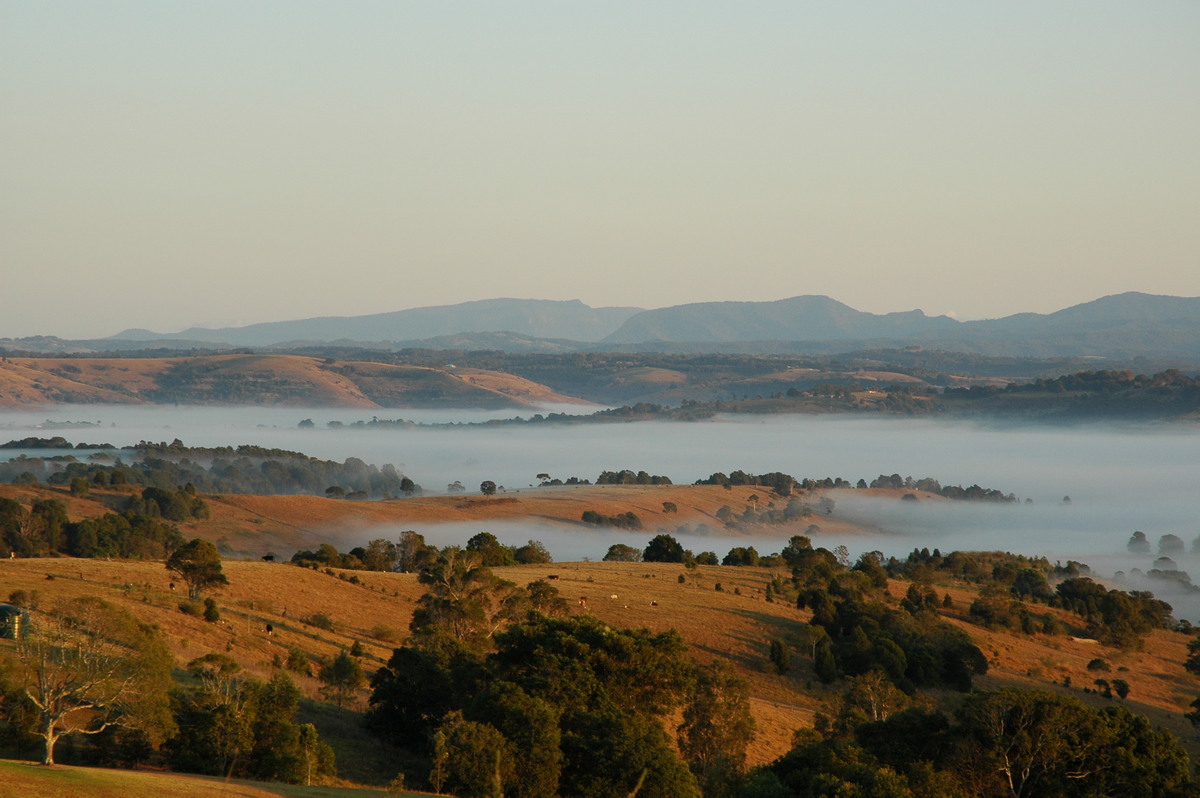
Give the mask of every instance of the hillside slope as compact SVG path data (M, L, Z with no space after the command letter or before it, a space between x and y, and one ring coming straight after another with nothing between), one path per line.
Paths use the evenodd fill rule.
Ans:
M404 641L416 602L424 590L414 574L331 570L317 571L279 563L225 560L229 584L217 594L223 620L213 625L175 608L182 596L170 588L171 577L160 562L48 559L1 562L5 590L37 591L38 600L93 594L119 604L161 629L179 666L208 652L229 653L250 673L269 679L273 659L297 647L315 662L358 643L364 650L362 665L370 672L387 662L392 647ZM680 632L698 662L726 661L748 679L757 732L748 754L752 765L770 761L788 750L794 730L812 725L815 712L833 713L841 685L823 686L814 676L803 630L812 614L781 601L766 601L766 586L772 577L785 575L782 569L703 565L690 571L677 564L578 562L496 568L497 575L522 585L554 573L557 586L575 614L591 613L613 626ZM1163 631L1151 633L1142 651L1121 652L1081 638L987 631L967 621L966 608L976 594L968 585L946 587L956 605L942 616L969 633L991 662L988 676L978 678L977 687L1024 686L1070 694L1101 707L1110 702L1080 690L1096 677L1086 664L1101 656L1131 685L1127 706L1183 737L1192 737L1182 715L1197 689L1196 679L1181 669L1188 637ZM387 748L358 731L334 745L359 749L341 774L362 781L386 781L382 774L370 775L370 767L386 767ZM779 676L770 666L767 655L771 637L785 640L797 653L792 671ZM296 676L304 694L316 698L321 684L313 677ZM332 620L332 629L322 629L303 620L319 613ZM945 693L938 699L952 709L960 694ZM1073 629L1077 635L1079 619L1056 611ZM892 582L891 592L899 598L908 583ZM357 709L365 708L365 692L359 695ZM1062 686L1068 676L1074 688Z
M229 354L191 357L155 358L6 358L0 362L0 408L60 403L115 403L247 404L306 407L425 407L520 408L545 403L569 403L581 401L519 377L476 369L459 372L450 364L443 368L393 365L278 354Z

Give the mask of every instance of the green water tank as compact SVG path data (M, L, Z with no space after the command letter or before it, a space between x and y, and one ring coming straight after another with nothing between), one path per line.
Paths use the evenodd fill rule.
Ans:
M21 608L10 604L0 604L0 638L16 639L25 636L28 632L29 617L28 612Z

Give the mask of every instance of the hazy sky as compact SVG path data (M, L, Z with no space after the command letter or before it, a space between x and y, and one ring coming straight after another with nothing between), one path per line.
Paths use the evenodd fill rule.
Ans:
M826 294L864 311L917 309L974 318L1053 310L1126 290L1200 296L1200 2L1122 2L631 2L64 2L0 0L0 335L105 336L134 325L164 331L326 315L352 315L502 296L650 307L711 300L769 300L802 294Z

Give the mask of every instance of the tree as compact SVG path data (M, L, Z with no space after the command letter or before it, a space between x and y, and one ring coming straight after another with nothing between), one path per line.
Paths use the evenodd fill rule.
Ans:
M486 496L491 496L495 494L497 490L497 487L495 482L491 480L486 480L480 483L480 492Z
M367 682L361 665L344 648L336 657L321 666L318 675L321 682L326 686L322 688L322 693L333 700L337 706L343 707L354 693Z
M199 681L199 687L176 692L174 701L179 733L167 742L168 761L174 769L208 774L311 784L315 777L335 774L333 750L320 740L311 724L297 725L294 720L299 705L300 691L285 673L277 671L267 683L243 678L237 662L222 654L208 654L189 662L188 669Z
M684 559L684 549L673 536L666 534L659 534L649 542L642 554L643 561L650 562L682 563Z
M731 795L745 767L746 748L753 738L755 725L749 709L748 685L729 665L715 664L711 666L698 668L696 680L689 702L685 706L679 732L680 752L699 782L704 795L718 798Z
M969 697L960 712L961 737L975 741L985 760L1000 775L1009 793L1015 797L1118 795L1163 796L1179 794L1175 788L1190 782L1189 761L1179 742L1168 733L1153 729L1147 720L1118 705L1095 711L1075 699L1037 690L1006 689L990 693L976 693Z
M786 642L778 638L772 638L770 641L769 656L770 661L777 674L784 674L790 670L791 660L791 651Z
M470 720L488 724L501 733L512 756L511 774L505 780L505 793L516 798L551 798L557 796L562 766L561 735L558 710L548 702L530 695L518 685L502 681L493 681L485 685L481 693L474 697L467 709L466 717Z
M417 572L436 560L438 553L437 548L427 544L423 536L412 530L404 530L400 534L396 548L396 569L403 572Z
M817 644L814 650L814 670L819 680L825 683L829 683L837 679L840 673L836 659L833 652L833 645L826 640Z
M28 636L17 639L14 678L37 711L37 733L43 742L43 765L54 765L54 748L61 737L73 734L98 734L116 726L144 729L153 737L162 736L172 726L167 706L171 664L170 653L151 627L139 623L131 615L96 598L84 597L65 602L49 612L34 611Z
M528 606L528 593L511 582L495 576L489 568L480 564L478 554L469 554L451 548L444 551L435 562L420 572L419 581L429 588L419 601L409 626L418 645L444 634L467 648L482 650L490 645L491 636L499 629L522 616Z
M960 710L956 726L939 712L912 708L889 713L884 720L860 722L849 734L845 728L829 733L828 721L818 722L817 729L796 732L794 749L751 779L752 789L741 791L740 796L868 796L898 798L917 796L980 796L1020 798L1091 798L1095 796L1136 796L1150 798L1180 798L1194 793L1189 760L1179 740L1119 705L1093 710L1075 699L1040 690L1009 690L971 695ZM849 696L864 685L854 678L846 700L859 720L870 714L869 703ZM903 701L909 700L881 679L879 683Z
M371 680L370 706L364 718L366 726L375 734L397 745L416 748L428 744L435 729L443 717L454 705L455 693L452 681L451 657L444 656L445 650L405 646L394 650L387 664L376 671Z
M514 553L512 548L501 543L491 532L480 532L469 539L464 550L477 554L482 565L488 567L514 564Z
M529 540L527 544L516 548L513 554L516 563L523 564L548 564L553 562L552 556L547 548L542 542L534 540Z
M466 720L457 712L453 712L443 725L445 761L444 770L445 786L452 794L469 798L503 798L505 785L512 774L514 756L503 735L490 725Z
M602 561L611 562L636 562L641 560L642 552L637 548L624 544L617 543L610 546Z
M222 572L220 556L211 542L196 538L176 549L166 562L167 570L177 575L188 587L190 600L199 600L202 591L216 586L228 584L228 580Z
M397 545L385 539L375 539L370 541L360 557L364 568L368 570L388 572L394 570L398 556Z

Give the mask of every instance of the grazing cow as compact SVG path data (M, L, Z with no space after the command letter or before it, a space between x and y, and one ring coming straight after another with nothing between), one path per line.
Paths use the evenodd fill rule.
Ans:
M585 597L580 597L578 601L579 605L582 607L587 608L587 598Z
M265 627L265 631L268 636L273 635L273 624L267 623Z
M561 577L557 574L551 574L546 577L550 580L557 580Z
M616 594L611 594L610 597L611 600L616 600L618 597L618 595Z
M170 582L169 585L169 589L173 592L175 591L176 585L174 582Z
M261 556L262 561L267 562L275 562L275 555L271 554Z
M658 602L656 601L651 601L650 606L655 607L659 606L658 605Z

